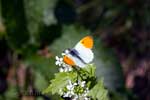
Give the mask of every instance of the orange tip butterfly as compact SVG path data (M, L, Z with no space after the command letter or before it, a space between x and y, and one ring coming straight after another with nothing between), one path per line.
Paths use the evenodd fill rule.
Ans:
M82 68L86 66L85 65L90 63L90 61L91 63L94 57L94 55L92 51L93 45L93 38L90 36L86 36L77 43L74 48L65 50L65 55L63 57L63 61L67 64L71 66L78 66Z

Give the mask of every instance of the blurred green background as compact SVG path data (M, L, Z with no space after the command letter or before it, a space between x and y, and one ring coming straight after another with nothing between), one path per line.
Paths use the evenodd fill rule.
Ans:
M58 68L55 64L55 55L61 55L62 51L68 48L72 48L81 38L87 35L92 35L94 38L94 47L93 51L95 55L94 62L96 64L97 70L96 74L98 78L104 78L104 83L109 92L109 96L111 100L150 100L150 29L150 0L78 0L0 0L0 100L57 100L61 99L57 95L45 94L40 93L48 86L50 79L54 78L54 73L58 72Z

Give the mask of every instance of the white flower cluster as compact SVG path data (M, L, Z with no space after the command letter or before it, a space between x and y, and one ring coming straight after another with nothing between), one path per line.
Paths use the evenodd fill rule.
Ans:
M65 72L72 71L72 67L69 65L63 62L63 58L61 57L56 56L56 58L55 56L56 60L55 64L59 66L60 68L59 67L59 72ZM63 55L63 54L62 53L62 55Z
M72 99L73 100L90 100L90 99L87 95L89 91L89 90L86 86L86 82L84 81L79 81L75 83L72 83L69 79L68 83L67 87L66 85L64 92L63 90L60 90L62 95L64 96L62 97L68 97Z

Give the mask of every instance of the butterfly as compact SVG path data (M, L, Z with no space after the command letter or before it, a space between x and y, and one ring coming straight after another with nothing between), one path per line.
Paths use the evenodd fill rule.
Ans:
M94 57L94 55L92 51L93 45L93 38L91 36L87 36L83 38L74 46L76 47L69 49L65 50L65 55L63 57L63 61L67 64L71 66L77 66L82 68L86 66L85 65L90 63L90 61L91 63Z

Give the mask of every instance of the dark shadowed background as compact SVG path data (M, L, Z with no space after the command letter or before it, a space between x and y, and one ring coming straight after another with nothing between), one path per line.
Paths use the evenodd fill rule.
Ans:
M94 47L93 51L95 55L94 62L97 68L96 73L98 78L104 77L104 83L109 92L109 96L111 100L150 100L150 0L0 0L0 100L57 100L61 99L57 95L45 94L40 93L49 85L49 80L53 78L55 72L58 72L58 68L55 64L55 55L61 55L61 52L68 48L72 48L81 38L87 35L92 35L94 38Z

